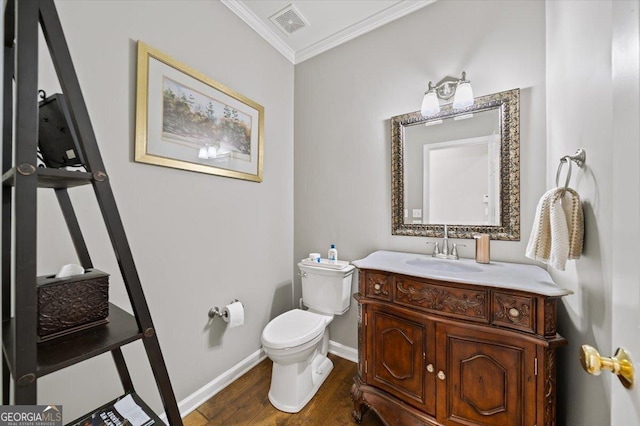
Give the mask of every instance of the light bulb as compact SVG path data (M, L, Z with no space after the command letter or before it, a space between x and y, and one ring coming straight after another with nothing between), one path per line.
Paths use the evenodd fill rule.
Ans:
M470 84L467 80L467 82L462 82L458 84L454 98L453 105L452 105L454 109L463 109L472 106L474 102L473 92Z
M217 148L213 147L214 146L209 146L207 149L207 154L208 158L213 158L217 157Z
M210 158L208 157L207 148L205 147L203 147L199 149L199 152L198 157L201 159L206 159Z
M423 99L421 109L421 113L424 117L436 115L440 112L440 107L438 99L436 94L434 90L429 90L425 95Z

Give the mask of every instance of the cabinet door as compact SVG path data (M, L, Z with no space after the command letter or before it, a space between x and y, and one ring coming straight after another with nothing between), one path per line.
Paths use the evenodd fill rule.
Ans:
M427 349L431 350L428 340L434 341L435 326L431 323L427 323L419 318L397 313L389 308L372 307L368 325L369 335L368 340L370 357L368 361L368 383L394 395L406 402L434 416L435 404L435 376L426 372ZM435 358L435 352L430 355Z
M529 426L535 424L535 404L536 375L535 345L518 336L496 333L485 329L454 326L445 324L437 324L437 391L438 405L437 420L444 425L464 425L473 424L492 425Z

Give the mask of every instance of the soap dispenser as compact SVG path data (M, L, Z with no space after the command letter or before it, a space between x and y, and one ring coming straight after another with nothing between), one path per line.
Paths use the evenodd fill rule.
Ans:
M478 234L473 237L476 243L476 262L479 263L486 264L490 263L490 234Z
M336 247L335 249L335 244L331 244L330 248L328 251L328 261L331 263L337 263L338 259L338 253Z

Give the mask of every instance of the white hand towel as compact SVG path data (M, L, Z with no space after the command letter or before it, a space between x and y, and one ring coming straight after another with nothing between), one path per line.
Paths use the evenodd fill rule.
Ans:
M566 189L564 197L562 196L563 188L554 188L543 195L538 204L532 232L526 250L526 256L532 259L544 262L559 270L564 270L567 259L576 259L580 257L583 247L584 225L582 205L578 193L570 188Z
M550 204L550 219L551 241L550 255L547 263L556 269L563 271L569 254L569 230L567 220L567 216L562 205L570 203L563 203L562 190L552 193ZM565 197L571 198L571 195L566 190Z
M565 211L569 233L569 250L568 259L580 259L583 250L584 234L584 214L580 198L577 192L570 188L568 188L564 199L563 200L563 208ZM571 196L567 201L567 195Z
M549 259L551 246L550 211L550 203L552 194L556 192L558 188L555 188L546 192L540 199L536 209L536 213L531 234L526 251L526 256L534 260L542 261L546 263Z

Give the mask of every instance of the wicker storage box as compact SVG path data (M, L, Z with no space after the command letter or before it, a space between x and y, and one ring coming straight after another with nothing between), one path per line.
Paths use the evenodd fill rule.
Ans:
M37 278L38 306L38 324L37 329L39 341L48 340L108 322L109 305L108 300L108 274L95 269L88 269L84 274L61 278L55 278L55 276L42 276Z

